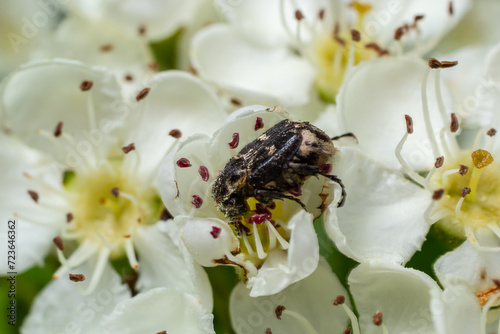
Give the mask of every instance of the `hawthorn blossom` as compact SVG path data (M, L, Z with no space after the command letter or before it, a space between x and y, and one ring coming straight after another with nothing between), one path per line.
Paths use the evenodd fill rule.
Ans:
M232 292L230 303L230 311L232 324L238 334L255 332L270 333L333 333L406 333L483 333L490 325L485 321L490 309L481 308L480 301L468 283L463 280L449 278L443 281L444 290L431 277L420 271L381 261L369 261L361 264L352 270L348 278L349 289L359 317L352 310L351 302L344 287L340 284L328 265L322 262L313 274L301 281L289 287L279 294L254 298L250 297L242 284L238 285Z
M219 0L216 4L229 23L210 25L199 32L192 41L191 58L192 64L198 75L222 90L235 105L256 103L277 104L294 111L301 119L314 119L323 107L318 100L319 95L325 102L333 102L346 74L357 64L372 58L410 53L421 55L430 50L463 15L469 7L469 1L418 1L398 2L376 1L365 2L323 1L251 0L231 1Z
M358 260L380 256L394 260L393 248L418 250L430 225L435 223L446 242L459 243L464 241L479 252L477 256L486 260L489 256L484 252L496 252L500 249L497 202L498 164L495 159L499 146L495 130L498 126L497 108L499 95L497 90L490 90L491 95L484 105L490 108L483 121L489 126L476 131L476 137L467 148L458 144L456 136L460 131L460 118L453 112L453 102L440 80L440 70L453 71L457 62L448 62L431 59L426 70L421 62L409 59L370 61L358 67L348 79L339 96L340 121L345 128L358 134L360 154L368 155L373 164L384 166L385 174L373 174L372 181L392 185L367 198L366 202L383 204L376 206L364 205L361 216L371 217L366 220L354 218L354 208L347 203L345 208L334 213L334 226L326 226L330 236L344 253ZM365 163L359 169L355 165L345 170L339 165L338 174L345 182L350 198L363 195L353 185L362 180L367 180ZM472 252L469 256L453 255L453 266L462 268L462 276L467 278L478 276L495 277L493 267L491 275L488 269L471 265ZM498 82L496 67L500 48L496 47L490 52L484 71L490 75L493 82ZM394 204L402 198L394 189L407 185L409 210ZM358 99L361 94L371 103L369 107ZM462 254L471 248L464 245L456 254ZM399 167L411 182L402 178ZM394 158L389 155L390 150L395 150ZM369 241L360 246L359 240ZM415 85L421 84L423 88L419 89Z
M204 135L196 135L181 143L178 148L166 157L160 169L159 186L163 201L181 230L181 236L187 248L198 263L207 267L225 264L239 267L252 296L275 294L312 273L317 265L319 257L318 240L312 224L330 202L335 202L332 197L340 198L340 187L325 177L310 177L302 188L291 194L306 205L307 212L295 201L284 199L265 205L250 197L246 201L250 209L242 217L241 221L235 222L227 218L217 207L212 196L212 186L214 181L230 159L248 144L288 115L276 107L272 110L262 106L252 106L238 110L228 117L219 130L211 137ZM240 173L235 171L235 178Z
M157 74L133 96L124 96L113 74L101 68L91 68L74 61L54 60L28 64L5 79L0 89L2 128L5 133L1 136L3 150L0 155L3 171L1 176L4 187L1 204L3 217L17 219L19 227L18 272L42 262L50 249L56 250L62 266L54 273L54 280L68 280L68 274L77 274L76 280L86 279L82 293L87 296L96 291L103 276L110 277L108 260L126 258L132 268L140 273L136 288L142 292L158 287L173 288L193 296L210 312L212 306L211 291L206 275L176 243L178 234L164 235L157 230L164 224L175 226L161 203L156 183L157 170L162 157L183 137L195 132L210 131L225 117L220 104L213 92L191 75L174 71ZM212 115L201 128L193 121L206 113ZM52 282L47 289L57 290L60 283ZM86 266L84 272L76 272L82 265ZM58 299L59 307L65 308L65 303ZM48 317L40 317L39 321L49 321Z

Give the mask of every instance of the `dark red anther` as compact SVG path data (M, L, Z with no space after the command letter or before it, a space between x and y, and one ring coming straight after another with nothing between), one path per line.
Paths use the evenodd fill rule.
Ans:
M83 274L69 274L69 279L74 282L80 282L85 281L86 278L85 277Z
M261 117L257 117L254 129L255 129L255 131L264 127L263 119Z
M199 173L203 181L208 181L209 177L209 172L206 166L200 166L198 170Z
M138 101L138 102L144 99L149 93L151 89L152 88L144 88L144 89L140 91L136 97L136 101Z
M302 195L302 191L300 187L295 187L297 188L292 188L288 190L289 193L296 197L298 197Z
M267 214L256 214L250 217L249 216L248 223L251 224L256 224L258 225L263 223L271 218L271 215Z
M194 208L200 208L203 203L203 201L201 197L197 195L194 195L192 196L193 200L191 203L192 204L196 207Z
M181 168L186 168L192 166L190 162L187 158L181 158L175 163Z
M295 12L295 16L296 20L300 21L300 20L304 19L304 17L301 11L300 10L296 10Z
M61 120L57 125L55 129L53 134L54 134L55 137L60 137L62 133L63 122Z
M232 141L228 143L229 147L232 149L234 149L238 147L239 143L239 133L235 132L237 133L233 133L232 137Z
M320 169L320 172L327 174L331 172L332 170L332 165L330 164L325 164L321 165L319 169Z
M212 231L210 233L214 239L217 239L219 236L221 232L221 228L220 227L212 226Z

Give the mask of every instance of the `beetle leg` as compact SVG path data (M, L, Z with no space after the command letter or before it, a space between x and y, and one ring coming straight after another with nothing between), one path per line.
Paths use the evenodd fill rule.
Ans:
M338 202L337 207L342 207L345 203L346 198L347 194L346 195L345 187L341 180L335 175L331 175L321 172L318 166L314 166L300 163L288 163L288 167L292 169L296 172L308 175L315 175L319 174L330 179L340 185L342 192L341 196L341 200Z
M276 190L255 189L254 192L254 196L265 196L273 198L282 200L283 199L288 199L294 201L300 205L303 209L307 211L306 207L304 203L298 199L292 196L286 195Z
M332 142L333 140L337 140L345 137L349 137L353 138L356 142L357 143L358 143L358 139L357 138L353 133L349 132L350 133L347 133L337 136L331 138Z

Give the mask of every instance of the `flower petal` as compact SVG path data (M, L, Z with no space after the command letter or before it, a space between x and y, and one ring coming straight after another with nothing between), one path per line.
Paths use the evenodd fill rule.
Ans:
M87 282L75 283L69 280L67 276L58 279L48 284L36 298L26 319L21 329L22 333L50 333L73 332L79 331L87 333L99 333L102 329L102 321L104 316L111 313L116 304L130 298L130 293L125 285L121 284L121 279L108 263L97 287L90 295L84 297L75 284L82 284L82 289L86 288ZM93 271L92 261L84 265L73 269L72 273L81 273L86 274Z
M226 25L220 24L214 24L202 30L193 38L191 54L191 59L194 67L201 77L236 96L235 97L256 95L263 99L258 103L269 104L276 101L283 107L306 104L309 100L312 90L312 85L315 75L314 68L304 59L295 55L286 48L260 46L243 39L243 37ZM262 73L273 73L264 77ZM255 103L254 100L246 103L244 104Z
M227 115L215 93L199 79L190 74L179 71L167 71L154 76L144 85L151 89L146 98L138 103L139 110L133 112L139 117L131 119L129 135L123 145L135 142L136 152L141 158L139 173L148 176L156 173L161 160L165 155L178 141L177 136L172 134L171 130L180 130L181 139L185 139L196 133L211 134L217 129ZM136 159L132 154L126 157L128 164L134 164Z
M391 1L376 1L373 10L368 13L364 26L367 33L370 37L377 40L383 45L387 45L393 41L395 29L404 25L413 23L415 16L422 15L425 17L418 23L420 43L416 43L414 37L410 34L402 39L402 41L412 47L419 46L413 52L419 55L422 55L430 51L445 35L453 26L457 24L469 9L472 1L468 0L453 0L453 15L449 16L449 0L422 0L420 1L397 2Z
M385 168L375 161L368 158L358 150L354 148L344 147L337 155L338 163L336 167L337 173L346 186L347 196L345 206L337 209L335 203L331 204L325 214L325 228L329 236L342 253L358 261L374 258L380 258L395 263L406 263L418 249L425 239L429 226L424 217L424 213L431 201L431 195L408 180L398 173Z
M117 305L113 312L106 319L104 323L104 328L110 333L121 333L125 334L140 333L157 333L165 330L169 334L202 333L215 333L213 327L213 315L207 312L199 300L184 292L165 288L158 288L142 293Z
M149 66L153 60L152 54L146 42L138 36L126 34L124 31L104 20L98 19L91 20L72 15L60 23L53 37L44 41L37 52L38 58L49 58L58 57L78 60L92 66L104 66L113 71L124 88L130 89L138 83L142 83L148 74Z
M203 218L205 219L178 216L174 219L181 229L181 237L186 247L197 262L203 266L211 267L221 264L215 260L224 260L229 253L238 251L239 247L239 243L228 224L218 219ZM216 235L214 232L214 228L219 231Z
M138 229L134 241L140 261L139 266L140 275L137 284L137 288L143 292L159 287L171 288L179 290L200 298L206 309L210 311L213 303L212 298L212 292L207 275L199 265L195 264L182 243L179 243L179 239L174 239L174 234L178 234L178 229L172 220L165 222L160 222L152 226L145 226Z
M383 312L383 322L387 327L389 333L437 333L431 320L431 289L439 289L437 283L424 273L419 271L384 262L364 262L354 269L349 276L348 280L351 292L360 315L359 320L362 333L381 333L380 328L374 325L372 316L377 312Z
M33 62L3 80L0 90L1 111L9 130L31 147L38 149L56 158L65 168L73 169L82 168L82 160L92 160L105 154L113 140L110 133L125 117L117 106L122 101L120 88L112 74L101 69L93 69L76 62L60 60ZM62 135L56 138L53 134L59 122L63 122ZM81 86L85 81L94 83L89 91L82 91ZM73 140L66 138L65 133L71 135ZM39 135L40 130L46 135Z
M337 99L338 103L338 110L345 131L353 132L359 140L359 147L373 158L394 169L401 168L394 153L397 145L406 131L404 114L408 114L413 118L414 126L414 132L408 139L403 150L402 154L411 167L416 170L429 169L436 160L430 147L431 141L427 134L423 114L421 94L421 84L427 67L422 60L414 58L389 58L367 61L356 67L346 79ZM437 107L434 91L434 80L428 79L427 94L429 100L432 128L439 139L439 131L444 125ZM444 94L446 110L451 110L451 100Z
M301 210L291 218L288 223L288 228L290 231L290 246L287 252L279 249L271 251L263 265L258 271L256 276L249 279L247 286L251 289L250 296L255 297L275 294L281 291L290 285L303 279L311 274L317 267L319 259L319 247L316 234L313 225L313 216L305 211Z
M58 224L65 224L66 213L54 210L36 203L28 194L28 190L36 191L40 198L40 203L58 203L59 198L54 193L55 189L62 188L60 184L59 175L54 175L52 166L45 161L38 152L29 149L17 140L8 136L0 134L0 164L2 172L0 176L0 184L2 184L2 191L0 195L0 217L4 223L1 224L0 236L2 240L2 244L7 245L8 229L8 221L15 220L17 231L15 235L14 243L24 245L17 248L16 272L20 273L34 265L42 265L45 257L52 246L52 239L56 236ZM4 274L9 271L5 260L0 272ZM45 182L52 186L48 187Z
M472 5L470 9L460 21L439 44L436 49L441 52L450 52L467 46L478 47L495 45L498 41L498 35L495 33L500 30L500 22L497 15L500 11L500 3L495 0L483 0L481 1L471 1Z
M481 307L478 299L471 286L462 279L455 277L446 277L442 275L440 281L444 287L444 291L438 288L431 289L431 294L433 297L431 304L431 309L437 333L457 333L461 334L476 333L480 333L481 323L480 325Z
M170 1L152 0L142 1L132 0L107 0L103 2L102 9L105 17L113 22L132 35L138 35L141 27L145 29L144 34L148 40L161 40L171 35L191 20L195 10L201 1L197 0Z
M434 265L434 269L439 277L446 276L454 276L462 278L472 285L476 291L482 291L494 286L493 279L500 277L500 252L481 252L472 247L469 242L465 241L459 247L452 251L445 254L438 259Z
M275 310L278 305L285 306L288 310L296 312L306 318L313 326L318 333L341 333L347 328L349 320L342 308L333 306L331 301L339 295L345 296L347 305L350 305L347 292L326 262L322 259L316 269L311 275L299 282L287 287L286 289L275 295L263 296L255 298L248 294L248 290L242 282L234 288L230 298L230 310L232 326L238 334L249 333L265 333L267 328L271 329L273 333L305 333L306 331L299 322L287 315L283 315L281 320L276 319Z

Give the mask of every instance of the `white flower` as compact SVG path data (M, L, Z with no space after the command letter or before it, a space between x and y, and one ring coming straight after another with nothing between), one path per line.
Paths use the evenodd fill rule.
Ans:
M102 69L90 68L76 62L58 60L30 64L9 76L2 84L0 91L2 127L10 136L3 135L1 155L3 191L1 205L4 218L17 218L19 227L18 272L42 262L53 239L62 264L53 277L66 282L68 274L85 274L88 282L83 294L92 294L99 285L101 276L109 274L108 259L126 257L132 267L141 273L137 288L143 292L158 287L174 288L198 298L207 310L211 310L211 293L206 276L175 243L178 235L163 235L158 232L159 225L172 223L159 222L168 218L167 212L163 210L156 185L157 170L162 157L178 142L178 138L196 132L211 131L225 116L215 95L198 80L189 74L174 71L157 74L135 96L123 96L113 74ZM194 121L207 114L211 115L200 128ZM74 272L89 261L96 265L91 267L86 265L85 272ZM64 302L60 301L60 307L65 307Z
M333 187L339 188L326 178L309 178L296 197L304 203L308 211L303 210L297 202L287 199L267 206L257 202L253 197L248 198L249 211L242 216L241 222L231 222L216 206L212 197L212 184L230 159L249 143L287 116L284 112L274 111L258 105L241 109L230 116L212 138L200 135L192 137L179 145L178 149L167 156L160 169L159 181L162 198L169 211L175 216L175 222L180 225L183 241L195 259L204 266L215 266L221 264L237 265L243 269L252 296L274 294L307 276L316 268L319 256L317 239L312 222L333 199Z
M322 261L313 274L276 295L252 298L240 283L231 294L230 310L233 327L238 334L265 332L269 327L270 333L340 333L344 332L356 334L382 333L386 334L399 333L409 334L414 333L438 334L445 333L483 333L486 328L485 318L489 310L481 309L479 302L470 285L459 279L448 279L443 281L444 289L424 273L385 262L373 261L363 263L351 271L348 280L349 288L360 319L352 311L348 295L327 264ZM280 319L276 317L281 305L285 307Z
M499 146L495 128L499 127L496 113L500 95L494 84L499 81L497 69L500 48L496 47L490 52L484 71L493 82L492 88L481 103L485 106L484 113L488 127L477 131L475 140L470 141L470 147L460 147L455 136L460 132L459 117L453 112L452 102L440 81L439 61L431 60L434 70L415 60L407 59L379 60L368 62L358 67L347 80L339 96L340 119L343 126L359 135L359 147L364 153L386 165L386 173L381 180L399 180L383 191L383 196L389 203L398 203L401 199L395 189L406 184L410 195L409 207L384 205L373 208L366 206L362 214L368 216L378 213L398 226L399 230L385 228L380 224L370 225L361 221L353 226L354 211L350 212L349 201L343 209L337 211L338 223L331 237L347 255L359 260L374 256L373 251L387 246L387 237L394 242L401 243L400 247L418 249L430 224L434 223L444 233L443 237L450 242L460 242L466 239L470 245L480 252L497 252L500 248L498 196L499 165L497 159ZM482 275L470 260L477 257L486 262L489 255L471 253L467 256L457 256L471 249L464 245L457 254L448 256L456 267L461 269L447 271L459 273L478 289L484 289L475 284L471 278ZM359 196L361 190L349 186L368 177L355 172L356 167L351 167L351 174L343 174L339 165L339 176L344 180L350 198ZM412 183L403 179L397 169L399 164ZM361 247L362 252L351 253L344 248ZM428 85L430 71L433 71L435 85ZM361 246L355 241L374 240L371 244ZM377 201L381 194L374 194L369 201ZM412 228L405 230L409 221L417 224ZM370 105L359 101L359 96L364 96ZM389 155L391 150L395 150L397 161ZM483 274L490 278L494 276L495 269L491 267L492 274ZM414 87L422 81L422 90ZM373 178L380 179L380 174L373 173ZM406 126L404 114L409 115ZM382 251L374 251L377 256Z
M470 285L462 280L450 280L442 281L445 290L440 289L438 284L428 276L420 271L382 262L366 262L361 264L351 272L348 279L349 287L359 314L359 320L361 333L430 333L485 333L486 325L482 320L480 304ZM382 331L377 325L374 315L380 312L381 318Z
M348 327L349 317L341 307L334 307L331 302L339 295L345 296L346 308L351 306L347 292L325 261L321 259L317 268L310 276L289 286L278 294L258 297L251 297L247 289L243 283L239 283L232 291L230 299L230 312L233 329L239 334L254 333L265 333L268 328L274 333L287 333L291 334L298 333L342 333ZM281 319L277 318L276 310L280 306L284 306L285 310L281 313Z
M449 15L449 1L420 1L396 2L378 1L362 2L327 1L249 0L229 1L222 0L215 2L230 24L216 24L206 27L195 36L192 43L191 58L193 66L202 78L222 89L235 101L245 103L275 103L299 113L301 119L314 119L316 115L316 90L325 101L334 101L344 76L354 65L365 60L391 54L399 54L403 51L423 54L435 45L448 29L452 27L468 9L469 1L453 1L453 14ZM397 28L404 34L398 41L393 40ZM304 108L294 108L312 103L305 114Z

